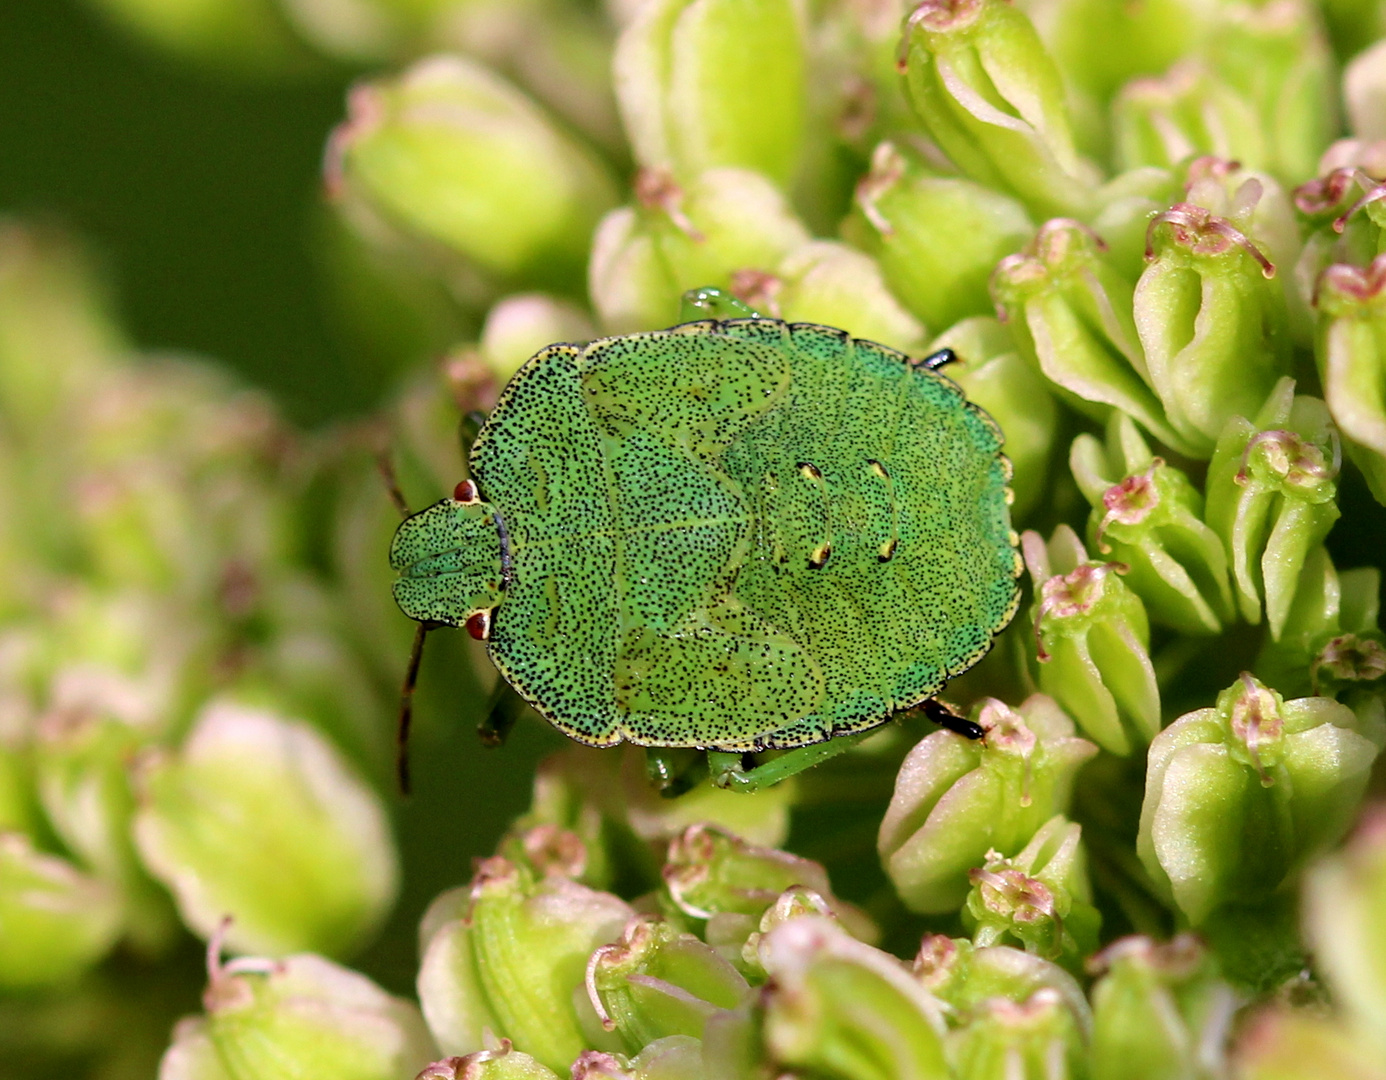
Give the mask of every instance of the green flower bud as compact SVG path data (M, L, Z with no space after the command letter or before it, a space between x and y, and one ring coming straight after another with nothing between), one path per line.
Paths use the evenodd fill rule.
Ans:
M503 1038L494 1049L480 1050L468 1055L450 1057L431 1064L421 1071L414 1080L558 1080L558 1075L530 1056L515 1050L509 1040Z
M66 847L99 877L113 886L121 897L126 933L140 950L153 953L169 943L178 922L165 893L151 880L138 861L130 831L135 804L127 773L128 765L143 741L137 731L116 718L76 710L51 712L39 726L35 749L35 770L38 789L47 818Z
M592 227L616 199L612 182L596 158L562 132L529 100L485 67L456 55L422 60L396 81L361 84L351 93L349 118L332 136L328 166L330 187L365 203L422 240L438 244L467 258L485 273L506 281L520 280L570 287L582 265Z
M942 934L925 934L912 966L915 975L948 1009L947 1016L953 1026L966 1025L978 1008L990 999L1003 998L1021 1005L1042 989L1053 992L1064 1002L1079 1030L1086 1034L1092 1028L1092 1015L1082 990L1072 974L1053 962L1033 953L1005 945L979 947L967 938L951 938Z
M942 1080L949 1075L943 1044L944 1023L940 1005L908 972L896 958L857 941L829 920L808 917L791 919L766 936L761 945L761 960L772 980L764 993L761 1039L771 1066L797 1074L826 1075L852 1080Z
M872 153L870 171L856 186L854 211L843 225L845 237L876 257L889 288L932 330L944 329L965 316L989 313L988 278L999 259L1021 248L1034 231L1024 207L1014 200L970 180L934 175L891 142L882 142Z
M1272 897L1311 858L1335 842L1351 822L1379 748L1359 731L1359 722L1350 709L1323 697L1288 701L1246 673L1219 696L1216 707L1197 710L1178 719L1152 741L1137 846L1141 862L1159 891L1176 905L1191 925L1202 925L1221 905L1259 903Z
M1051 0L1027 3L1025 7L1067 81L1102 105L1124 84L1137 76L1160 74L1201 42L1207 23L1207 10L1196 0L1156 0L1136 6L1112 5L1099 0Z
M801 17L791 0L657 0L645 4L620 36L613 62L613 76L623 119L639 165L668 171L687 181L708 169L727 166L755 169L783 185L796 173L806 120L806 62Z
M1308 872L1305 883L1306 929L1320 968L1335 993L1335 1000L1361 1035L1374 1042L1381 1054L1386 1055L1386 943L1379 913L1386 909L1386 812L1378 807L1370 811L1346 848L1326 858Z
M1150 382L1131 309L1132 285L1102 256L1103 242L1077 221L1057 218L1044 224L1024 252L1003 258L994 271L991 286L1001 320L1008 323L1018 345L1050 381L1069 392L1074 403L1099 418L1104 418L1114 409L1134 418L1164 443L1182 451L1186 444L1168 423Z
M706 1020L719 1009L734 1009L750 993L747 981L724 957L694 936L647 916L629 922L618 942L595 949L587 965L586 985L588 996L605 1030L617 1032L629 1051L635 1052L656 1039L677 1035L701 1038Z
M951 1041L951 1056L958 1075L974 1080L1047 1080L1086 1075L1082 1034L1060 994L1045 987L1023 1002L1017 1003L1007 998L993 998L980 1003L967 1026L957 1033Z
M1183 202L1151 220L1147 252L1150 263L1135 287L1134 316L1152 383L1170 423L1199 457L1209 457L1225 423L1233 416L1254 415L1290 366L1291 346L1289 317L1282 285L1271 282L1275 267L1249 236L1250 208L1226 219L1195 203ZM1263 188L1250 182L1242 186L1247 202L1258 202Z
M973 717L986 731L985 739L973 742L941 730L925 738L906 757L878 835L878 852L898 893L911 910L926 913L955 911L969 894L969 871L982 864L993 849L1004 855L1019 853L1048 819L1067 810L1075 772L1098 748L1075 735L1072 722L1049 697L1034 695L1015 710L994 699L985 699Z
M1231 988L1218 977L1203 945L1194 935L1182 934L1163 944L1146 937L1122 937L1088 960L1088 972L1101 976L1092 991L1093 1023L1090 1058L1093 1080L1153 1080L1226 1075L1228 1033L1241 1001Z
M65 237L5 221L0 223L0 410L9 436L23 445L39 444L51 453L51 425L80 396L90 391L91 385L125 348L105 309L105 299L78 249Z
M1024 849L1010 859L990 850L983 866L968 871L972 887L963 908L963 919L978 947L994 946L1012 938L1027 950L1075 971L1081 970L1082 959L1096 948L1101 917L1092 904L1085 857L1080 844L1082 827L1057 815L1042 826Z
M1373 140L1386 139L1386 74L1386 45L1378 42L1353 58L1344 71L1342 84L1351 132L1359 139Z
M652 1041L631 1059L596 1051L586 1051L572 1064L572 1080L703 1080L709 1073L699 1041L691 1037L675 1035Z
M1225 553L1219 536L1202 520L1203 500L1186 475L1152 454L1131 418L1117 413L1109 426L1107 448L1088 434L1074 440L1069 461L1075 480L1093 508L1088 525L1089 540L1102 554L1127 566L1126 583L1139 595L1154 618L1189 634L1213 634L1232 617L1234 609Z
M276 960L245 956L222 964L219 955L221 936L218 932L209 947L208 968L209 982L202 998L206 1015L184 1019L174 1031L174 1040L160 1064L159 1080L291 1080L312 1076L329 1076L346 1080L395 1080L412 1074L438 1054L415 1004L392 996L365 977L313 954L295 954Z
M1386 188L1378 180L1386 176L1386 142L1367 143L1356 140L1340 140L1324 155L1319 177L1294 189L1294 204L1304 225L1305 237L1302 252L1295 265L1295 294L1305 306L1316 303L1320 276L1331 264L1367 265L1386 248Z
M397 888L398 867L386 817L374 792L350 770L332 745L307 725L221 700L205 707L180 751L151 753L140 763L134 832L137 848L147 869L173 893L184 921L197 933L209 937L228 913L236 919L225 937L234 947L281 954L305 945L340 954L358 945L389 909Z
M1294 395L1294 381L1285 377L1253 420L1236 415L1227 422L1210 463L1207 481L1207 521L1222 538L1231 559L1231 567L1242 618L1252 624L1260 622L1263 596L1272 637L1278 639L1285 625L1307 554L1321 543L1340 514L1336 502L1339 445L1336 432L1324 403L1316 398Z
M512 294L500 300L488 311L478 348L487 366L501 385L507 382L525 361L553 342L586 342L598 336L587 314L571 302L539 293Z
M1359 1035L1344 1024L1299 1010L1282 1007L1264 1011L1249 1023L1236 1051L1239 1080L1316 1080L1329 1076L1343 1080L1386 1080L1386 1070L1381 1067L1381 1049L1363 1041Z
M1060 74L1025 14L1000 0L922 0L907 18L902 53L906 87L913 107L932 138L968 177L990 188L1015 195L1040 216L1062 215L1085 216L1093 204L1096 170L1075 152Z
M1291 0L1261 7L1245 2L1220 5L1207 39L1206 61L1219 77L1237 90L1253 109L1266 142L1266 169L1292 182L1314 175L1319 157L1337 129L1333 58L1322 28L1317 6Z
M897 301L888 288L873 257L833 241L813 241L789 253L773 275L752 271L739 272L732 276L732 292L758 312L792 322L813 322L843 328L856 337L879 342L906 352L919 352L925 341L924 327Z
M1073 529L1061 524L1047 546L1033 530L1022 535L1022 549L1035 586L1034 622L1040 687L1074 718L1085 733L1110 753L1125 756L1148 743L1161 728L1160 695L1149 651L1149 625L1143 603L1118 576L1128 571L1124 564L1092 562Z
M303 68L307 61L306 53L277 6L269 0L94 0L95 4L123 26L168 51L213 66L243 72L268 74Z
M1346 695L1350 706L1355 706L1363 691L1386 675L1386 651L1378 625L1380 585L1380 569L1373 567L1337 572L1326 550L1320 546L1306 556L1280 639L1264 641L1256 666L1257 676L1287 694ZM1364 728L1361 733L1382 742Z
M1302 254L1303 244L1295 203L1282 185L1269 173L1252 171L1232 161L1206 156L1189 161L1183 172L1183 198L1170 200L1162 210L1175 201L1195 204L1236 225L1244 234L1274 265L1287 271L1281 278L1280 293L1284 296L1291 335L1295 345L1308 347L1312 345L1313 323L1309 300L1296 288L1288 271L1297 266Z
M1368 268L1337 264L1325 270L1319 280L1318 305L1320 316L1316 353L1327 406L1344 438L1347 451L1361 469L1378 501L1386 504L1386 381L1382 374L1386 369L1386 255L1378 255Z
M1254 168L1266 168L1270 160L1266 137L1253 104L1203 61L1190 59L1179 62L1161 76L1132 80L1120 91L1112 107L1113 139L1118 170L1123 171L1143 166L1171 168L1184 159L1205 153Z
M665 888L675 908L692 919L711 919L720 914L738 914L759 920L789 889L810 889L861 938L874 937L875 930L867 916L835 897L822 864L785 851L754 845L724 830L708 824L693 824L671 842L663 873Z
M1047 494L1047 474L1059 423L1058 411L1048 383L1021 356L1006 328L993 318L984 316L962 320L933 340L925 351L933 352L946 347L954 350L960 362L946 369L950 377L964 389L969 399L987 411L1005 431L1005 452L1015 471L1010 485L1016 496L1011 511L1013 520L1022 520Z
M626 333L668 326L678 318L682 294L689 289L710 285L730 290L735 271L772 272L790 252L809 242L809 234L778 189L764 176L744 169L724 168L703 172L680 186L668 174L646 169L636 179L637 205L616 210L603 219L592 242L589 282L591 299L606 332Z
M0 992L21 991L70 982L107 953L119 934L122 911L118 892L106 882L86 875L63 859L37 851L28 837L21 833L0 831Z
M418 979L419 997L430 1028L445 1053L466 1054L485 1048L487 1030L504 1037L551 1069L563 1070L602 1030L582 989L588 961L595 948L616 939L635 913L618 897L587 888L557 873L539 880L525 868L495 856L481 863L469 889L456 889L437 898L421 925L423 959ZM603 1048L619 1049L617 1042Z

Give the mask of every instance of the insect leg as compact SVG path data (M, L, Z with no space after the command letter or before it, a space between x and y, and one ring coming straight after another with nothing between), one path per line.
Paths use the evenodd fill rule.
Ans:
M482 743L488 747L502 746L528 705L504 678L499 676L488 700L485 715L477 730Z
M650 783L657 788L663 797L674 798L692 789L708 775L708 758L703 751L685 748L646 747L646 769Z
M925 357L918 361L918 366L931 370L935 370L947 364L955 362L959 359L951 348L944 348Z
M929 698L918 707L933 722L970 740L978 740L984 737L985 731L980 725L957 714L936 698Z
M389 452L381 449L375 456L376 467L386 485L387 491L392 503L403 518L408 518L411 513L399 485L397 476Z
M856 734L837 736L827 741L784 751L765 761L756 762L754 756L746 754L709 751L707 757L714 785L734 791L751 792L771 786L848 750L879 730L874 729Z

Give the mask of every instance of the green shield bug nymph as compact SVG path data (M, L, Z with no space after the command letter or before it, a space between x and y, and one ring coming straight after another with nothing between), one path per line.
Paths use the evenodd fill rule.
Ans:
M402 522L390 550L396 602L422 626L464 626L483 639L505 683L564 733L584 744L706 749L716 782L745 790L771 783L835 752L902 709L922 704L932 718L973 739L983 731L931 701L947 682L976 663L1017 610L1020 561L1008 512L1010 469L996 424L935 367L950 356L919 360L829 327L764 318L712 289L688 298L685 313L734 313L743 317L689 321L666 330L548 347L525 364L509 384L470 448L471 475L454 494ZM801 748L757 766L749 753ZM667 770L674 755L665 751L654 767Z

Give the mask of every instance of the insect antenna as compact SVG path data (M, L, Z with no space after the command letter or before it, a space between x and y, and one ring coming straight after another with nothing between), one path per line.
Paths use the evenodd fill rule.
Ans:
M375 456L376 468L386 486L387 493L392 503L403 518L408 518L411 514L398 482L397 476L389 452L385 450L379 450Z

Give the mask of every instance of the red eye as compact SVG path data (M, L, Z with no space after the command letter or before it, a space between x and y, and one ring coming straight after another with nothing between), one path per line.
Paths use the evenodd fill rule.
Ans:
M491 623L491 610L483 610L474 613L467 618L465 625L468 633L476 640L483 641L489 638Z
M473 504L479 501L479 492L474 480L466 479L457 484L454 490L453 499L462 504Z

